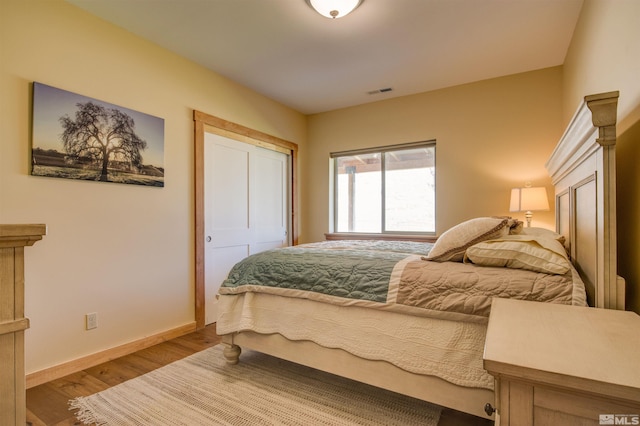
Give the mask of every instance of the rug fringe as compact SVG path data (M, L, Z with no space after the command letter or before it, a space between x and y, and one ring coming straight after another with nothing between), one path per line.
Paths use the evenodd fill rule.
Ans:
M85 402L85 397L78 397L69 401L69 410L71 411L78 410L74 414L76 418L84 424L89 424L97 426L103 426L107 425L107 422L98 420L90 409Z

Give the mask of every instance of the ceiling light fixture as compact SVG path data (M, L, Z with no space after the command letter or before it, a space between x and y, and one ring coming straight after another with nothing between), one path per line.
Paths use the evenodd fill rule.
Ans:
M364 0L305 0L309 5L320 14L328 18L334 19L343 17L355 10Z

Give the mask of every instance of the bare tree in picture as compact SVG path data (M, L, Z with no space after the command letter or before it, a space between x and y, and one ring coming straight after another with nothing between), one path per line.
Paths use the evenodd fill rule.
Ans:
M142 166L142 157L141 153L147 146L147 142L139 137L135 132L135 124L133 118L117 109L106 108L91 102L77 104L78 109L73 120L67 116L61 117L60 121L64 130L61 136L64 148L69 158L77 162L88 161L101 167L100 181L108 181L108 169L110 164L127 164L131 170L137 169Z

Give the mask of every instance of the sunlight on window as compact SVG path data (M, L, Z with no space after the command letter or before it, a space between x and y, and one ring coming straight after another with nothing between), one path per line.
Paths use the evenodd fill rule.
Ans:
M435 145L431 143L416 147L368 153L335 156L336 185L334 189L336 206L335 227L336 232L359 232L370 233L393 232L424 233L435 232Z

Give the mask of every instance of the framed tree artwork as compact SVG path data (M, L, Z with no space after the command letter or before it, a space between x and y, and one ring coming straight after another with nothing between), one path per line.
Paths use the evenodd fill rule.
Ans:
M32 163L31 175L163 187L164 183L164 123L163 119L53 87L34 81L33 95Z

